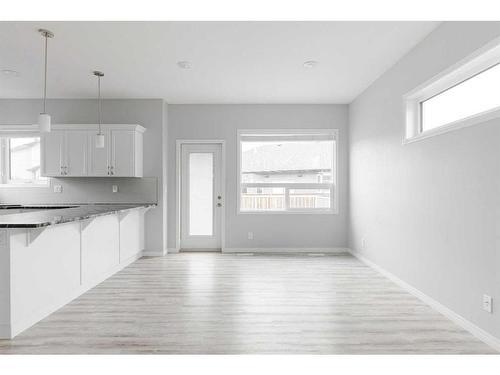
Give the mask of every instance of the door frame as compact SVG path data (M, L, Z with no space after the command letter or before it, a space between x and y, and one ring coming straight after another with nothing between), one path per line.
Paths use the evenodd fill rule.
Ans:
M221 243L221 252L224 252L225 246L225 227L226 205L227 200L226 195L226 141L219 139L176 139L176 177L175 186L176 190L175 194L176 198L176 218L175 223L176 227L175 232L176 236L175 249L176 253L180 250L181 234L181 176L182 172L181 165L181 158L182 160L181 149L182 145L187 144L217 144L221 146L221 193L223 197L223 209L221 213L220 229Z

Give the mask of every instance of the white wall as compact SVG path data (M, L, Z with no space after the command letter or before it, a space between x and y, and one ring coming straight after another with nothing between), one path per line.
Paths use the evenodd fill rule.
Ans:
M494 303L494 314L489 314L481 310L483 292L500 302L500 119L402 146L404 123L402 95L468 55L500 34L500 22L447 22L438 28L354 101L350 107L349 159L350 163L350 247L361 252L364 256L500 339L500 306ZM360 245L363 237L366 242L365 249Z
M166 248L165 227L164 216L167 209L164 205L163 176L164 151L163 147L164 129L167 125L165 106L162 99L126 99L114 100L108 99L103 101L102 108L103 123L136 123L145 127L144 142L144 178L78 178L54 179L53 183L57 183L63 185L63 194L55 194L51 189L37 188L14 189L0 186L0 203L80 203L121 202L137 203L158 201L158 207L150 210L146 215L146 251L161 252ZM96 99L59 99L47 101L47 110L51 114L53 123L80 124L97 123L97 112ZM19 124L31 124L35 122L41 109L41 100L4 99L0 101L0 124L8 125ZM119 193L111 194L111 184L119 184Z
M175 212L176 188L175 181L176 139L222 139L226 141L226 248L312 247L317 248L346 247L347 242L347 131L348 111L346 105L168 105L168 112L168 231L168 248L175 248L176 221ZM317 215L301 214L289 215L267 214L237 214L237 129L305 129L337 128L340 132L338 149L339 215ZM246 234L251 230L254 234L254 240L248 240Z

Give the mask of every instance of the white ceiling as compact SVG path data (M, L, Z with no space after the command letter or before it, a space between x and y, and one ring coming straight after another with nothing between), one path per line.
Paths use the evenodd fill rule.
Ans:
M49 79L48 96L52 98L87 98L96 96L96 79L92 74L92 70L102 70L105 74L102 83L103 96L109 98L162 98L171 103L349 103L436 27L439 22L0 22L0 69L11 69L21 72L17 78L0 73L0 98L39 98L43 88L43 39L37 32L37 28L47 28L55 33L55 38L49 40ZM175 64L180 60L189 60L193 68L186 70L181 69ZM303 68L303 62L316 59L320 64L312 69Z

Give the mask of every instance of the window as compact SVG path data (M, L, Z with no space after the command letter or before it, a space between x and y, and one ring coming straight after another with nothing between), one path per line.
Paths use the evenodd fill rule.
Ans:
M40 137L2 137L0 140L1 153L0 157L1 171L1 183L6 185L44 186L48 184L48 178L40 176Z
M422 130L423 132L475 115L500 107L500 97L496 92L500 86L500 63L458 84L457 85L426 100L421 103L422 121Z
M405 95L407 120L406 121L406 141L416 140L489 120L500 116L500 98L497 93L500 82L500 43L496 42L491 46L487 46L420 87Z
M254 131L239 131L239 149L240 167L239 171L240 187L240 212L313 212L334 212L336 205L335 193L336 173L336 131L285 131L281 130L272 132Z

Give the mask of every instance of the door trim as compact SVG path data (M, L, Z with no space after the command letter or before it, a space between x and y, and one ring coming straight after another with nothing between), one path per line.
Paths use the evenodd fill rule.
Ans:
M221 251L224 252L225 248L225 220L227 204L226 189L226 141L224 140L203 139L199 140L193 139L176 139L176 174L175 187L176 189L175 194L176 198L175 207L176 211L175 230L176 239L175 244L175 251L179 253L181 238L181 172L182 174L181 165L181 148L183 144L221 144L221 192L224 199L224 208L221 213L221 226L220 230L221 240Z

